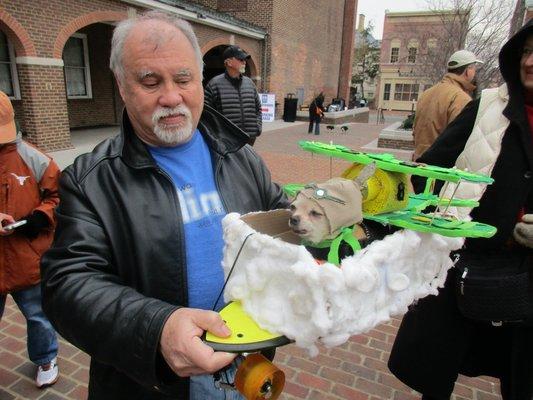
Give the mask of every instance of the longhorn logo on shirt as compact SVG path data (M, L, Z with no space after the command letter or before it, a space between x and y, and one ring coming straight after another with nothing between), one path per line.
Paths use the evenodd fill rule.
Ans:
M15 177L18 181L21 187L22 185L23 187L25 180L29 178L29 176L19 176L14 173L11 173L11 175Z

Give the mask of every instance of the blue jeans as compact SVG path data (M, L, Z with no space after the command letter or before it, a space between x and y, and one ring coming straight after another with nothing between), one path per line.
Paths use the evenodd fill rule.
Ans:
M44 314L41 304L41 289L39 284L26 289L11 293L11 295L27 321L27 348L30 360L37 365L44 365L49 363L57 356L58 348L58 344L55 331L47 318ZM0 295L0 320L4 311L6 299L7 295Z
M207 400L205 399L214 400L244 400L244 397L239 392L232 390L221 390L214 386L214 379L213 375L199 375L190 377L190 393L189 400ZM227 375L222 371L222 380L232 383L234 379L236 368L234 364L227 370Z
M313 123L314 125L314 133L315 135L319 135L320 133L320 122L321 118L317 116L314 116L310 118L308 133L312 133L313 129Z

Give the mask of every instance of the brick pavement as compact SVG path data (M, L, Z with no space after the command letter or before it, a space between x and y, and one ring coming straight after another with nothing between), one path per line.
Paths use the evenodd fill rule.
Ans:
M342 346L330 349L321 348L318 357L309 358L304 351L291 344L278 350L275 361L286 373L287 383L281 399L287 400L306 399L326 400L331 399L376 400L380 399L403 400L418 399L419 395L394 378L388 371L386 365L400 320L395 319L363 335L354 336ZM43 391L33 387L34 366L27 360L25 341L25 321L9 296L4 316L0 324L0 400L23 399L53 400L58 399L86 399L89 356L61 339L60 343L59 361L61 376L56 385ZM319 137L307 134L306 123L298 123L265 132L256 143L256 148L270 168L274 179L280 183L318 181L339 173L347 166L346 162L307 154L298 149L297 142L301 140L318 139L325 142L331 141L358 149L375 139L383 125L372 124L372 118L370 124L350 124L346 134L324 129ZM453 398L457 400L469 399L476 400L499 400L499 386L493 379L460 377L456 385Z

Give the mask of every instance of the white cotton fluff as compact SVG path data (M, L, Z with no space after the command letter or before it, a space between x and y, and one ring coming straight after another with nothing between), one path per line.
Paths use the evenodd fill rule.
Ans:
M239 300L248 314L263 328L275 333L282 334L295 341L297 346L308 349L311 355L316 355L318 342L327 346L337 346L347 341L350 336L366 332L395 316L405 313L408 306L416 300L431 294L436 295L438 288L443 286L448 269L453 265L448 253L461 247L464 238L447 238L439 235L402 230L373 243L356 254L341 261L340 267L327 263L319 265L304 246L291 244L270 236L255 231L241 219L239 214L230 213L223 220L225 244L223 266L226 278L237 257L238 252L242 248L225 290L225 301ZM242 246L245 238L251 234L246 243Z

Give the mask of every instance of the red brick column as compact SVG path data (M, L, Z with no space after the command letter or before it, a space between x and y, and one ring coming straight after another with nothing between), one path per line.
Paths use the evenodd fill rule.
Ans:
M354 49L355 25L355 18L357 11L357 0L345 0L342 42L340 61L338 89L338 98L344 98L347 105L349 101L350 87Z
M49 66L26 64L17 64L23 107L23 116L28 140L44 151L53 151L71 148L70 135L63 66Z

